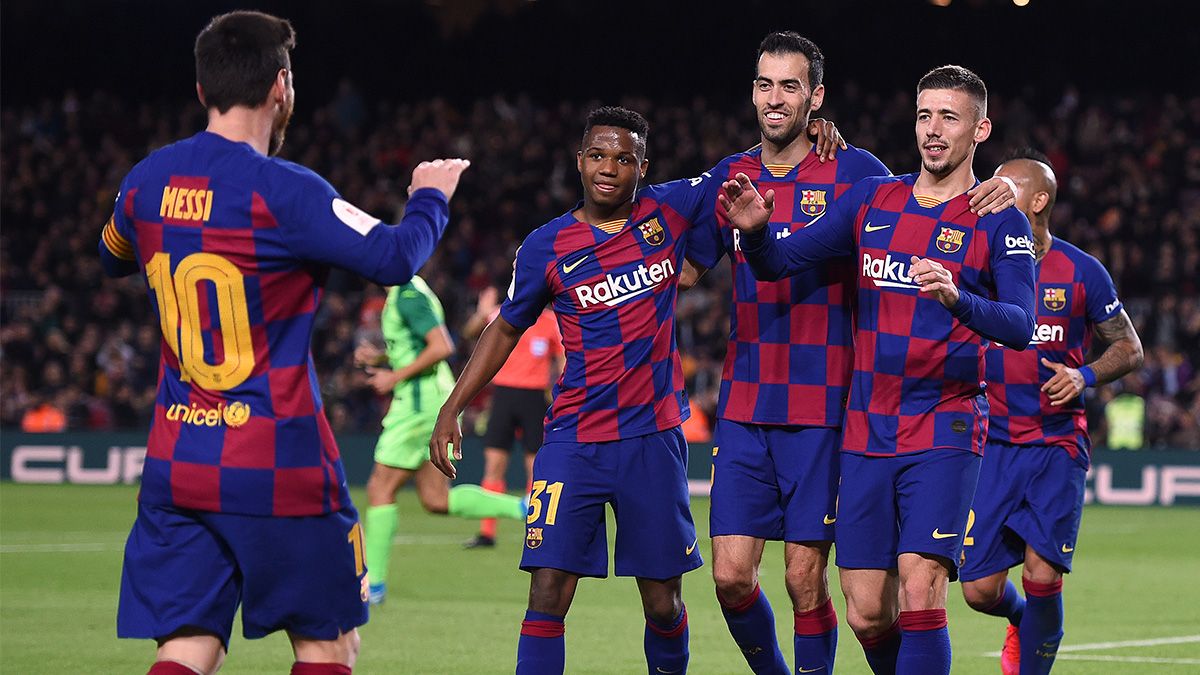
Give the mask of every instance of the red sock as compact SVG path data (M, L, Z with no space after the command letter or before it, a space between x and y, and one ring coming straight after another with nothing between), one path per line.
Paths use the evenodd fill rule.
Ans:
M146 675L197 675L197 671L181 663L173 661L157 661L151 667Z
M497 523L496 518L487 518L481 520L479 533L484 536L494 539L496 535ZM482 489L492 492L503 493L506 491L506 484L504 480L496 480L486 479L481 482Z
M293 675L351 675L352 672L350 667L339 663L318 663L302 662L296 661L292 666L290 673Z

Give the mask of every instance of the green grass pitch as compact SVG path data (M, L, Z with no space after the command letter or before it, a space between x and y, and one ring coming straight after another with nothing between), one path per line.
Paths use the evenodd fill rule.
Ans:
M36 486L5 484L0 487L0 672L17 674L58 673L142 673L153 657L153 643L115 638L115 613L123 542L136 511L134 487ZM1089 507L1085 512L1074 572L1066 581L1066 636L1055 673L1200 673L1200 509ZM527 575L517 569L522 533L516 522L501 523L499 546L492 550L462 550L459 544L474 532L475 523L422 514L411 491L401 494L401 526L394 550L388 601L362 630L362 649L356 673L511 673L528 584ZM641 646L643 625L632 579L583 580L567 623L567 671L571 673L645 673ZM707 567L686 576L684 587L691 629L691 672L703 675L747 672L722 623ZM950 616L956 673L999 673L997 658L983 656L1000 648L1004 621L974 613L963 604L958 585L950 587ZM254 643L241 639L238 626L223 673L286 673L292 658L282 633ZM780 641L791 661L791 622L782 581L782 549L776 544L767 546L761 583L775 605ZM869 673L857 644L843 622L837 673ZM694 499L693 508L707 559L707 499ZM1088 646L1124 641L1155 641L1159 644L1136 646ZM834 588L835 602L843 615L840 591Z

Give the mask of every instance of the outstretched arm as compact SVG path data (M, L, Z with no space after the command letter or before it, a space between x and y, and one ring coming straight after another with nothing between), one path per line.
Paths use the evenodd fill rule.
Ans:
M453 447L453 459L461 460L462 433L457 418L468 404L498 372L516 346L523 332L510 324L502 316L498 316L484 330L469 360L447 400L440 410L430 442L430 461L445 475L453 479L457 474L448 452L448 445Z
M1041 363L1055 372L1054 376L1043 385L1041 390L1047 393L1052 406L1064 405L1080 395L1086 387L1115 381L1140 367L1144 360L1143 347L1127 313L1122 309L1117 315L1096 325L1096 332L1108 345L1102 354L1091 363L1076 369L1043 358Z

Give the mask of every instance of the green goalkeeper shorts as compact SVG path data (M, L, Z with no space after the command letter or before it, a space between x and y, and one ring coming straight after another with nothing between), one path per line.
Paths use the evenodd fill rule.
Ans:
M436 412L413 412L405 406L398 406L393 403L382 422L383 430L377 442L374 457L376 463L407 470L418 470L429 458L429 444L435 425L437 416Z

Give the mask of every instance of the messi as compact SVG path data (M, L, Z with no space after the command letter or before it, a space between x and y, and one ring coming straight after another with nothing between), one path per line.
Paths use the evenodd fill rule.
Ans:
M631 272L617 275L609 274L602 280L594 284L579 286L574 290L581 309L600 303L611 307L631 298L651 290L664 280L674 275L675 270L670 259L665 259L660 262L649 265L642 264Z

